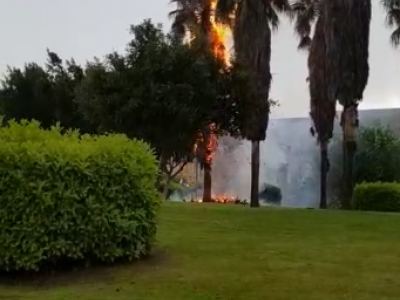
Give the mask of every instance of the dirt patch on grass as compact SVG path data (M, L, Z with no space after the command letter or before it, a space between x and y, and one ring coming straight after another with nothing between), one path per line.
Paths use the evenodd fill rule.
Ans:
M138 260L130 261L120 261L110 265L98 264L87 267L81 264L76 264L65 266L55 269L47 270L37 273L0 273L0 285L33 287L38 288L45 288L53 286L62 286L76 284L105 283L113 283L116 277L121 278L121 276L132 278L132 284L134 284L135 275L145 272L151 272L157 268L168 264L169 261L168 250L159 248L154 250L149 256Z

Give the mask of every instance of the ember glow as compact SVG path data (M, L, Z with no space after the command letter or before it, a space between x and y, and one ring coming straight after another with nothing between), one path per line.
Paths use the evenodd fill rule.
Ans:
M222 203L232 203L236 201L237 200L236 197L233 197L229 195L224 193L224 194L213 195L212 198L213 201L211 202ZM198 200L194 200L194 202L202 202L202 199L196 199Z
M246 205L248 201L244 200L240 200L239 198L223 193L224 194L216 194L212 196L212 202L215 203L224 203L229 204L227 203L236 204L241 204ZM198 199L194 199L191 201L197 203L201 203L204 201L200 198Z

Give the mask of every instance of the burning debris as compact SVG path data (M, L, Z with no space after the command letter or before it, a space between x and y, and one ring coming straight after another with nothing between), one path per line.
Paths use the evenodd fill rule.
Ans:
M244 200L237 197L233 197L226 194L222 194L220 195L215 195L210 199L212 199L211 203L233 204L238 204L247 205L248 203L248 201L244 199ZM204 201L201 199L191 199L190 202L198 203L202 203Z

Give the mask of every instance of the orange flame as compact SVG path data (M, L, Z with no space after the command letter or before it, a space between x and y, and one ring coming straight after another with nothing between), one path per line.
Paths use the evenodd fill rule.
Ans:
M209 132L205 134L205 138L204 136L205 142L205 150L204 163L207 164L211 165L218 146L218 139L216 129L216 125L215 123L211 123L208 128Z
M210 40L211 38L210 44L213 51L216 57L221 60L228 64L230 63L230 54L227 50L226 43L227 41L232 35L231 29L227 25L217 22L215 18L215 13L217 2L217 0L210 0L211 11L210 20L211 25Z
M212 198L212 202L219 203L233 203L238 201L238 199L237 198L224 193L223 194L213 195ZM194 199L193 202L202 202L202 199L200 198L198 199Z

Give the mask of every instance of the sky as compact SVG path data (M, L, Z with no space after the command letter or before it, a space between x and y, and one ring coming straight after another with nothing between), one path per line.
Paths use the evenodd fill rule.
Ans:
M58 0L37 0L33 1L23 0L1 0L0 11L0 34L1 38L0 59L0 73L4 74L7 65L20 67L27 62L45 63L47 47L65 59L73 57L78 63L84 63L95 56L101 57L114 50L122 52L130 38L128 31L130 25L139 23L146 18L150 18L155 22L163 22L165 30L169 30L170 22L168 12L174 8L167 0ZM309 106L308 88L306 83L307 73L306 63L307 57L305 53L297 51L297 41L290 25L286 20L282 20L280 28L274 35L272 42L272 66L273 80L271 90L271 98L279 101L280 106L272 110L273 117L300 117L308 116ZM385 15L377 0L373 0L373 21L371 27L370 52L370 76L361 109L400 107L400 49L394 49L389 42L390 30L384 26Z

